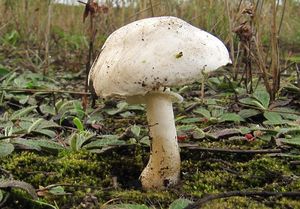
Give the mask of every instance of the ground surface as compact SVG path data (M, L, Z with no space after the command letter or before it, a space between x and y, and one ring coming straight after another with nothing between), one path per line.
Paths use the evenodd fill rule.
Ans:
M189 90L182 93L185 98L183 103L174 105L182 162L181 181L179 185L166 191L142 191L138 179L148 160L150 148L145 114L143 105L129 105L120 100L98 100L96 110L89 108L83 116L80 100L76 99L69 105L56 104L56 110L53 110L53 99L57 102L63 98L65 103L75 96L68 94L55 93L58 98L53 98L53 93L5 92L5 97L2 107L2 134L7 133L7 127L11 127L10 142L3 135L3 139L13 144L16 150L0 160L2 169L6 170L14 179L26 182L33 186L43 204L33 200L24 190L17 189L9 190L10 196L3 208L50 208L45 203L55 205L59 208L96 208L119 204L142 204L157 208L167 208L175 200L179 198L195 201L208 194L220 193L232 191L277 192L279 197L262 197L258 195L249 197L234 197L207 202L203 208L300 208L299 198L280 197L282 192L299 191L300 187L298 156L300 151L297 143L292 143L299 138L299 119L286 116L287 122L282 124L268 124L262 112L250 117L245 116L240 112L245 108L236 103L231 93L217 92L207 88L206 100L198 100L198 84L188 86ZM295 112L298 100L284 98L291 110ZM42 124L31 125L35 121L40 119L55 123L41 128ZM33 106L34 108L18 117L12 114ZM122 207L134 208L147 207L140 205L132 206L124 205ZM78 83L78 78L70 76L72 83ZM21 105L20 98L28 97L27 101ZM25 75L20 73L14 80ZM36 82L43 82L43 79L37 78ZM42 144L49 140L52 144ZM80 120L79 125L73 118ZM35 140L43 142L34 143Z

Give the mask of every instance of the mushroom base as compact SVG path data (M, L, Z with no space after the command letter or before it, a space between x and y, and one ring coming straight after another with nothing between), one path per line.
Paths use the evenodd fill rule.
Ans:
M150 136L152 142L151 145L151 153L149 161L146 167L143 171L140 177L143 189L149 190L150 189L164 189L170 186L174 185L178 183L180 178L180 156L179 149L177 141L177 137L172 104L172 98L168 94L160 93L162 92L153 93L146 95L147 121L148 120Z

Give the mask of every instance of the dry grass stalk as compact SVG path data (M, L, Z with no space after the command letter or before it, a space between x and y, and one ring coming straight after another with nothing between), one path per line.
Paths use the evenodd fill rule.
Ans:
M49 46L50 38L51 24L52 8L52 0L49 0L48 3L47 21L46 25L45 36L45 57L44 55L45 62L45 66L43 72L44 76L45 75L48 73L50 56L49 55Z

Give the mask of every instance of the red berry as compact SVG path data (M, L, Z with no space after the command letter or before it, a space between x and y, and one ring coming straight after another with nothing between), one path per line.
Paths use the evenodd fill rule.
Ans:
M177 135L177 140L180 142L186 141L185 140L189 137L186 135L179 135L178 137Z
M245 134L245 136L246 140L250 141L254 141L254 136L250 133L249 133Z
M206 123L210 120L208 118L204 118L203 117L202 122Z

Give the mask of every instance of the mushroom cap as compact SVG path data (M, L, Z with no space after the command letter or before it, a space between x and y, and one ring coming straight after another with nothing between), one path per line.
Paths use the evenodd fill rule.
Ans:
M144 95L148 92L166 87L178 86L188 84L200 79L203 71L206 72L212 71L231 62L228 51L222 42L214 36L202 30L197 28L178 18L169 16L142 19L131 23L120 28L111 34L103 45L101 52L93 64L89 76L89 80L92 81L96 94L103 97L114 96L125 96Z

